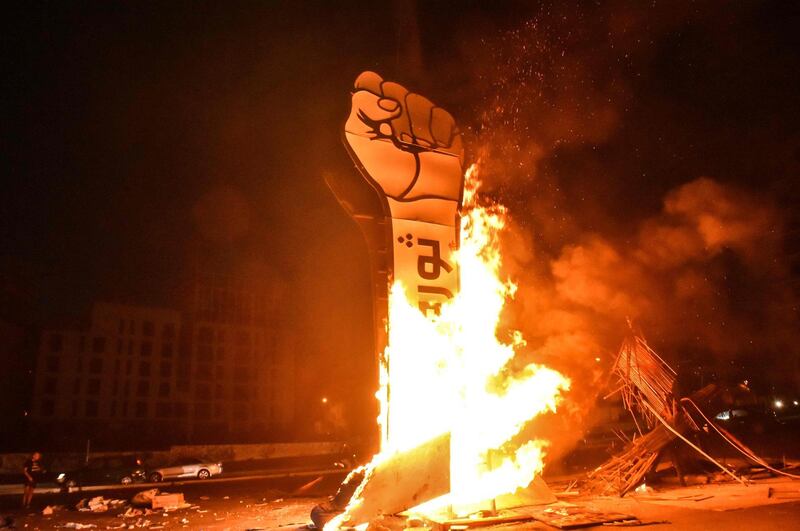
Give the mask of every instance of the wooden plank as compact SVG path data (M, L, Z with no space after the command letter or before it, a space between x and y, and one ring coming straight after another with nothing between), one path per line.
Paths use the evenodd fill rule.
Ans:
M510 514L476 518L464 518L448 520L442 522L438 522L443 528L448 529L455 527L478 527L495 525L534 520L534 516L530 514Z
M639 523L639 520L634 516L621 513L604 513L591 510L578 506L560 506L546 509L532 511L532 514L535 519L552 526L561 529L575 529L613 523L617 523L624 522L628 524Z

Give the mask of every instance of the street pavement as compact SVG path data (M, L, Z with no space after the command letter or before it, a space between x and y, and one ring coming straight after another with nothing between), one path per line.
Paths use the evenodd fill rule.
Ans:
M157 483L139 482L126 485L117 484L91 485L71 489L72 492L100 493L111 490L132 490L137 491L149 488L158 488L163 489L195 483L199 481L206 483L224 483L257 479L284 478L304 477L342 474L342 468L323 468L310 470L306 468L289 468L283 469L249 470L240 472L224 473L205 480L200 480L195 478L182 480L166 480ZM23 488L21 484L0 484L0 496L13 495L21 495ZM63 492L61 487L53 483L45 483L37 486L34 494L50 494Z
M167 512L157 511L131 518L120 517L113 511L98 514L81 512L71 509L84 493L37 495L34 501L36 511L24 512L14 508L19 502L18 497L0 496L0 512L15 517L17 528L29 530L59 529L69 525L93 525L95 529L150 529L247 530L266 529L288 531L305 531L311 509L335 491L344 474L334 474L299 477L244 478L237 481L198 481L158 485L162 490L182 493L191 507ZM800 482L773 481L765 483L758 482L744 491L737 485L701 485L684 492L678 489L637 496L573 499L565 500L594 510L621 512L634 515L650 527L667 531L684 531L737 530L787 530L800 529L800 502L777 498L774 493L794 491L800 488ZM136 490L116 488L102 492L103 496L128 499ZM529 522L506 527L522 530L555 529L540 522ZM66 507L47 517L41 514L42 507L59 503ZM724 508L742 506L743 500L745 508L724 510ZM716 505L704 505L717 498ZM747 506L751 502L768 504Z

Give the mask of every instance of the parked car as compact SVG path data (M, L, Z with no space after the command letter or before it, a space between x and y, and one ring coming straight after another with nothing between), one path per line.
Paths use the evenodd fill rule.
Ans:
M721 421L723 426L737 433L751 433L760 434L767 433L781 423L781 419L777 416L775 411L764 406L758 405L749 405L723 411L716 415L716 420Z
M57 483L64 488L78 487L88 485L100 485L121 484L126 485L131 483L144 481L146 477L145 470L137 460L133 458L111 457L92 459L87 465L76 470L58 473L55 478Z
M207 479L214 475L218 475L222 473L222 464L210 462L194 458L184 458L176 461L172 464L168 466L148 470L147 477L151 482L159 482L166 479L188 479L192 478L203 479Z

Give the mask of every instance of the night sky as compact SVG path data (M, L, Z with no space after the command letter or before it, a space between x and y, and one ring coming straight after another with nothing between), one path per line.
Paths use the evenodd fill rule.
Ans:
M665 197L680 197L680 187L706 176L719 185L687 189L711 190L763 206L772 234L762 246L772 267L752 266L752 248L723 243L720 254L706 253L698 278L715 278L709 297L723 301L708 307L694 299L674 312L718 330L717 316L761 323L773 314L761 312L774 289L789 293L797 278L791 233L800 172L798 7L791 2L648 2L420 2L411 19L390 2L17 2L3 7L2 141L4 189L0 203L0 260L4 270L23 279L35 291L44 322L82 314L93 299L171 305L187 266L187 252L197 240L212 245L242 245L247 255L265 262L302 311L297 327L324 360L368 356L371 333L367 256L361 236L323 183L324 172L355 172L341 144L340 130L349 107L349 89L358 73L369 68L420 91L452 112L464 130L470 160L485 157L489 195L506 203L550 281L561 279L558 268L597 233L615 250L632 246L663 211ZM675 326L658 327L663 307L647 315L634 304L609 310L615 318L631 312L648 324L656 338L678 351L701 333L674 336ZM790 293L782 303L781 342L756 342L770 353L796 344L797 308ZM420 47L419 62L414 57L409 19L417 22ZM663 282L653 265L642 285ZM515 320L535 319L523 308ZM728 353L730 347L722 343L709 349ZM601 344L614 335L603 327Z

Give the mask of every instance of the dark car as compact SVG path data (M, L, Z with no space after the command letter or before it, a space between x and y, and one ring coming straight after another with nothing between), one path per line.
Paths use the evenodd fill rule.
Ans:
M144 468L137 460L132 458L111 457L109 458L97 458L90 461L87 465L76 470L57 474L56 482L65 488L69 488L90 485L104 485L121 484L126 485L131 483L144 481L146 477Z

